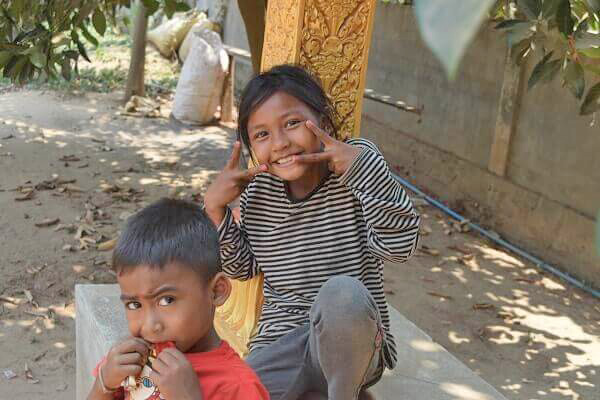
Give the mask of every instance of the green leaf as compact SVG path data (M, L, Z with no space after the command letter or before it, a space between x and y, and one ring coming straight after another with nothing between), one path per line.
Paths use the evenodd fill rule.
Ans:
M584 49L594 47L600 47L600 34L596 34L585 32L580 37L576 38L575 43L575 47L578 49Z
M569 62L565 71L565 83L577 99L581 99L585 91L585 84L584 69L579 63L575 62Z
M89 32L85 26L85 25L82 24L80 27L82 33L86 40L92 44L92 45L97 47L99 44L98 40Z
M86 61L91 62L87 54L87 52L83 44L79 40L75 40L79 53Z
M534 68L528 82L528 90L531 90L538 82L543 81L548 81L553 78L560 68L560 60L549 61L553 53L552 51L542 58L542 59Z
M454 78L461 60L468 46L473 39L481 24L485 19L489 10L494 5L495 0L420 0L414 3L416 18L425 42L444 66L449 77Z
M594 59L600 59L600 48L589 48L587 49L583 49L579 50L579 53L583 54L587 57Z
M515 25L513 28L507 31L507 39L509 47L511 47L525 39L529 38L534 35L533 27L534 28L536 23L528 22L527 23Z
M542 9L542 4L541 0L517 0L517 5L519 10L523 12L528 18L534 20L538 19Z
M580 112L581 115L588 115L594 113L600 109L600 83L598 83L589 90L587 95L581 107Z
M96 8L92 16L92 22L96 31L97 32L102 36L104 35L106 28L106 20L104 15L102 11L98 8Z
M32 64L37 68L41 68L45 67L47 60L46 56L38 46L32 48L29 52L29 59Z
M515 19L509 19L511 20L506 20L502 21L495 26L495 29L499 30L508 29L512 28L520 24L529 24L530 22L525 20Z
M0 51L0 69L2 69L8 62L13 56L13 55L11 52L7 51Z
M68 81L72 80L71 79L71 62L69 58L64 58L61 64L61 73L64 79Z
M588 9L593 13L599 13L600 11L600 0L585 0L588 6Z
M182 12L189 11L191 8L187 3L183 2L179 1L181 2L177 2L176 7L176 12Z
M156 0L141 0L143 4L146 9L147 13L148 16L153 14L158 10L159 6L159 2Z
M574 21L571 12L571 5L569 0L561 0L559 5L557 11L556 19L558 24L558 28L560 32L567 36L571 35L573 33L574 25Z
M176 10L177 2L176 0L164 0L164 10L165 14L169 19L172 17Z

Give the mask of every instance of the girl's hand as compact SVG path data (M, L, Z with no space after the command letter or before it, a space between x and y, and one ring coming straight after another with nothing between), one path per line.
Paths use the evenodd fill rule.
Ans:
M208 188L204 198L205 211L216 226L219 226L224 217L227 205L241 195L246 186L250 183L257 174L267 171L267 166L263 165L246 170L239 170L239 163L241 152L241 143L236 140L231 156L223 170Z
M153 364L153 370L150 374L150 378L156 385L161 393L161 397L168 399L187 400L198 400L202 399L202 394L200 388L198 377L192 366L183 353L175 348L168 348L160 352Z
M349 167L361 151L361 149L333 138L324 131L308 119L306 125L324 145L324 150L318 153L302 154L293 157L296 161L305 162L316 162L327 161L329 170L340 177Z
M107 389L115 389L119 388L123 380L129 376L136 376L140 374L150 352L149 344L140 338L132 337L112 347L107 356L107 360L105 364L101 366L98 372L102 374L102 378Z

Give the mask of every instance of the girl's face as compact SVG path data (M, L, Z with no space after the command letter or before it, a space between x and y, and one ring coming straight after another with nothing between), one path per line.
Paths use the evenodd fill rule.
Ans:
M248 120L247 129L251 148L259 162L268 166L268 172L292 184L299 184L303 186L316 186L323 177L323 166L315 163L304 163L291 160L291 156L304 153L308 154L321 151L321 142L306 125L306 120L310 120L319 127L319 119L306 104L294 97L284 92L279 91L274 94L253 111Z

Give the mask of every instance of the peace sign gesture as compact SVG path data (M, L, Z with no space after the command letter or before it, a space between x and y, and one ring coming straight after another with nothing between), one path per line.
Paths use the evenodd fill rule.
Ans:
M204 197L205 212L217 227L223 220L225 213L225 209L229 203L233 201L238 197L257 174L264 172L268 169L266 165L262 165L246 170L240 170L239 167L241 151L241 143L236 141L231 155L224 168L214 181L210 184Z
M315 163L327 161L329 170L334 174L340 176L345 172L359 154L361 149L333 138L311 121L307 119L306 125L323 144L324 148L322 152L314 153L302 154L295 156L295 161L307 163Z

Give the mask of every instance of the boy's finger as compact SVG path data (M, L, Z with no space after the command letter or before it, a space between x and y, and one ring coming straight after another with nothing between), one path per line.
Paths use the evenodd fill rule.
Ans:
M232 152L230 157L226 165L226 168L230 169L234 169L238 167L241 153L241 143L237 140L234 144Z
M331 153L327 152L319 152L317 153L312 153L302 154L294 156L295 161L311 163L312 162L330 161L331 159Z
M130 376L138 376L142 371L142 366L134 364L130 364L128 365L123 365L119 366L119 372L120 372L125 375Z
M334 139L330 137L327 133L315 124L310 120L306 120L306 125L324 144L327 143L331 143Z
M247 182L252 180L256 175L267 171L268 169L267 165L262 164L257 167L251 168L247 170L242 172L240 176L241 179Z
M150 349L149 344L142 339L138 338L131 338L126 340L120 344L115 348L116 352L120 354L126 353L137 352L144 356L148 356Z
M178 357L175 355L173 350L178 351L175 349L170 348L164 350L158 355L157 360L159 360L164 363L164 364L169 365L176 363L178 361Z
M132 352L134 353L130 353L120 354L116 359L116 361L121 365L126 365L133 364L142 365L145 358L145 357L140 354L137 352Z

